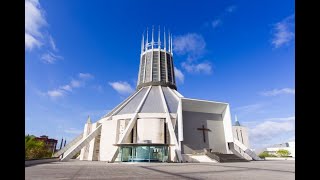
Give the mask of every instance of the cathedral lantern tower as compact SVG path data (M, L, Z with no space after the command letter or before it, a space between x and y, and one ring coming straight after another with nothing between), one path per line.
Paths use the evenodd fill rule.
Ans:
M158 33L158 38L155 42L154 33L154 27L152 27L151 38L151 42L148 38L149 32L147 28L146 35L146 40L144 40L144 33L142 36L141 48L140 63L137 88L138 90L142 87L153 85L167 86L173 89L177 89L175 81L173 60L172 41L172 34L168 33L168 39L166 39L166 33L164 28L163 36L161 39L161 31L159 26Z

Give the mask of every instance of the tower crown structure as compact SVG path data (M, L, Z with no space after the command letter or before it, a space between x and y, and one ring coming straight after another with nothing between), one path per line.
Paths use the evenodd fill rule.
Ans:
M163 36L161 39L161 31L159 25L158 34L158 38L156 42L154 39L154 27L152 27L151 39L150 43L148 37L149 33L147 27L146 36L146 40L144 40L144 32L142 35L141 50L139 71L137 89L147 86L154 85L167 86L171 88L176 89L173 60L172 35L168 31L168 40L166 37L166 32L164 27Z

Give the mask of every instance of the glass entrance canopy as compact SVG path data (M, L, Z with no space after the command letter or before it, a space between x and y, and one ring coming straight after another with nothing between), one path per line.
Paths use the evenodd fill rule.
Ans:
M131 144L117 144L118 147L119 145L119 152L116 161L121 162L167 162L168 158L168 144L133 144L129 143Z

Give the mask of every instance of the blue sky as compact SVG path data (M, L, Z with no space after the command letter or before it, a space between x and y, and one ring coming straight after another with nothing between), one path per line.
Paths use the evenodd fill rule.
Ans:
M119 0L113 1L45 0L47 1L25 0L25 73L25 133L39 136L44 134L60 140L63 136L69 141L81 132L88 116L95 122L134 91L137 79L139 63L141 36L147 27L166 27L173 35L174 61L178 91L186 97L230 103L232 122L236 114L240 123L249 128L249 134L252 148L258 148L295 139L295 30L294 1L290 0L277 1L273 0L263 1L171 1L152 2L146 0L128 1Z

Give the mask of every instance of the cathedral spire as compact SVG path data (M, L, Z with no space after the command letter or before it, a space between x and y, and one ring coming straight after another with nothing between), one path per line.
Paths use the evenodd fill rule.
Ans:
M143 53L144 49L144 32L142 35L141 48L141 55Z
M172 44L172 33L171 35L170 38L171 36L170 45L170 52L173 53Z
M91 119L89 115L88 117L87 122L87 124L91 123Z
M170 53L170 46L171 48L170 39L170 32L169 30L168 37L168 50Z
M152 26L152 39L151 44L153 50L154 47L154 26Z
M241 126L238 120L236 114L235 117L235 126Z
M146 37L145 50L146 52L148 49L148 28L147 26Z
M159 24L158 37L158 47L160 50L161 46L160 37L161 31L160 30L160 26Z
M164 39L163 37L164 41L164 49L166 52L166 39L165 26L164 28Z

